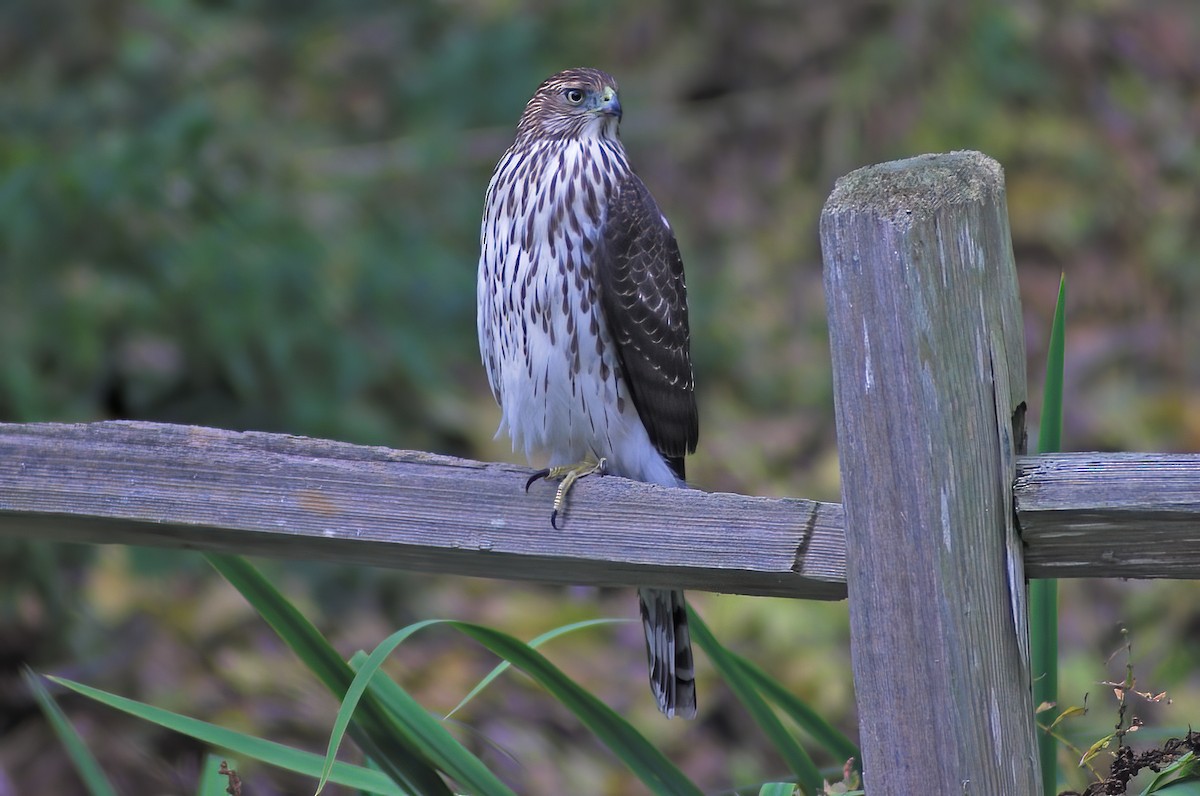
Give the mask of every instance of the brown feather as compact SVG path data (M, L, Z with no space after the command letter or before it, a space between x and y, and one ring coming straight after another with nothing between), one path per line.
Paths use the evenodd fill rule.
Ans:
M682 457L695 451L699 431L690 348L687 299L682 260L675 237L647 188L637 176L629 172L616 187L615 196L610 197L602 244L597 259L601 302L609 329L617 348L623 374L640 417L655 447L669 460L678 460L677 471L682 479Z

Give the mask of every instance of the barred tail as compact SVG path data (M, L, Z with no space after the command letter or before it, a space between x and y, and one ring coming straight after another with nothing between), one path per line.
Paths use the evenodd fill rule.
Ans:
M678 590L639 589L638 593L647 646L650 685L661 711L669 718L677 716L688 719L694 718L697 710L693 660L684 593Z

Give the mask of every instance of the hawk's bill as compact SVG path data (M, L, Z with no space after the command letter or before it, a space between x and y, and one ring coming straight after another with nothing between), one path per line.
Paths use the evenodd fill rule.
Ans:
M631 169L618 134L621 111L616 80L600 70L581 68L558 73L541 84L524 109L514 142L497 165L487 191L477 289L479 343L492 391L503 413L500 426L527 455L545 454L552 468L603 458L606 472L668 486L684 486L684 456L695 451L698 432L683 265L674 234L647 188ZM652 688L663 713L691 718L696 712L693 661L683 592L639 588Z

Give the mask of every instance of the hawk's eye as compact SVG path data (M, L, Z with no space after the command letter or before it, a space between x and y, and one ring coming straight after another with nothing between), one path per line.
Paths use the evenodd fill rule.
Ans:
M571 88L564 91L563 94L569 103L576 106L582 102L584 95L580 89L576 88Z

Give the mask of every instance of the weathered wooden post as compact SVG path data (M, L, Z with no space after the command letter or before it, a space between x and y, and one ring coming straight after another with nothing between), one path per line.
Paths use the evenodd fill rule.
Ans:
M1036 794L1039 782L1026 647L1024 574L1013 518L1012 488L1016 457L1024 445L1025 360L1020 311L1001 167L978 152L920 157L861 169L839 180L821 215L821 236L834 372L837 424L847 536L847 561L853 660L867 793L872 794Z

